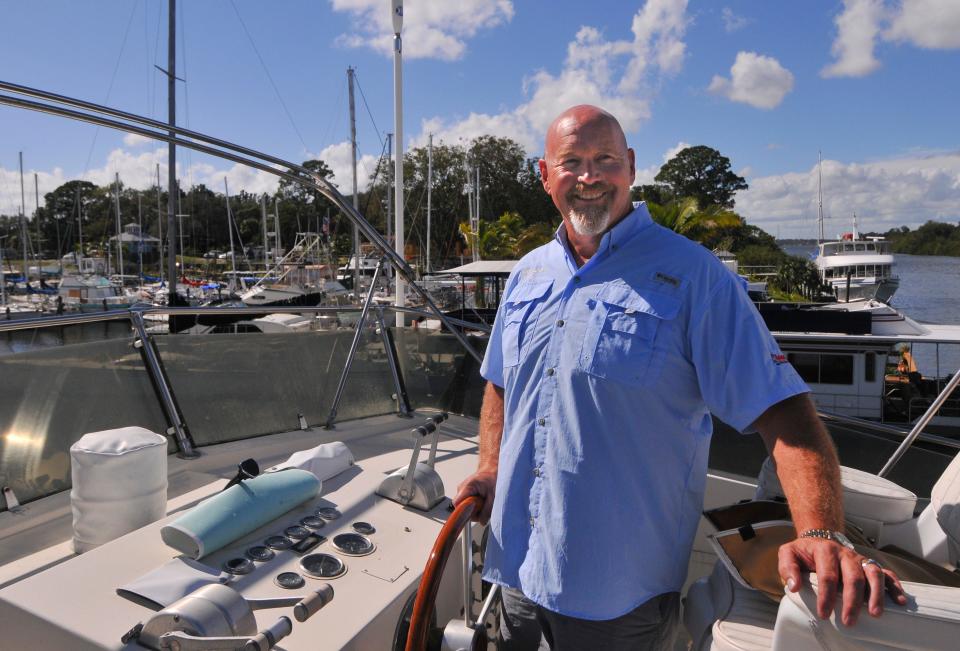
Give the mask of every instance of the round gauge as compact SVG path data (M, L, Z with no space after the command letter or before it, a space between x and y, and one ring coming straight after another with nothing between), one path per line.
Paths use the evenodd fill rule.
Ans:
M362 556L374 552L375 546L369 539L362 535L357 533L343 533L333 537L333 546L340 552L346 555L357 556Z
M325 520L330 521L335 520L341 517L340 511L335 508L320 508L315 511L315 514Z
M316 530L322 528L325 524L325 520L317 515L310 515L312 516L307 516L301 519L300 524L307 528L312 530Z
M284 533L287 537L295 540L299 540L305 538L310 535L310 531L306 527L298 525L293 525L285 529Z
M255 567L253 563L249 558L237 557L225 561L222 566L225 571L231 574L238 575L244 575L253 571Z
M365 535L370 535L375 533L376 531L375 527L369 523L360 521L353 523L352 527L357 533Z
M305 583L304 579L299 573L288 571L278 574L274 579L274 583L282 588L289 589L297 589L302 587Z
M274 558L275 552L267 546L261 545L249 547L245 552L247 557L252 560L264 562Z
M293 545L293 541L282 535L274 535L267 538L264 543L268 547L274 550L284 550L288 549Z
M342 560L332 555L324 553L315 553L303 557L300 562L300 567L306 575L313 578L326 579L330 579L338 577L346 572L346 567Z

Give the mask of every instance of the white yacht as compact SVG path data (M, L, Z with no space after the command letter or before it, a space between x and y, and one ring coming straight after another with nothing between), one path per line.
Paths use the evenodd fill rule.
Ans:
M875 299L886 303L890 301L899 286L899 278L894 271L895 261L888 242L880 237L860 237L856 227L856 216L852 232L843 234L837 241L819 242L815 262L823 282L831 287L838 300L844 302Z

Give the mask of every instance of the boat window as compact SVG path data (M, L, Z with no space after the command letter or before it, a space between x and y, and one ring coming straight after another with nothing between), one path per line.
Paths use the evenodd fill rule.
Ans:
M840 384L853 385L853 355L820 354L820 383L831 384Z
M865 276L865 266L863 265L857 265L856 270L856 276L861 277Z
M869 382L874 382L876 379L876 353L872 352L867 352L864 357L864 381Z
M788 353L788 360L793 366L803 380L809 383L819 383L819 355L807 353Z
M868 243L866 246L866 250L869 251L874 251L875 249L876 248L874 243Z
M861 243L857 243L855 246L855 250L858 251L864 251L867 249L866 248L865 244Z
M852 251L853 249L853 245L851 244L844 244L844 251Z

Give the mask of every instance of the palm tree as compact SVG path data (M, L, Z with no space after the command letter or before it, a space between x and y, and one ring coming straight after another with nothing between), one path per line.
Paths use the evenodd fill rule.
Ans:
M702 241L714 230L722 228L740 226L744 223L741 217L734 212L719 206L711 206L705 210L701 211L695 198L690 197L661 206L652 202L646 205L654 221L667 228L696 241Z

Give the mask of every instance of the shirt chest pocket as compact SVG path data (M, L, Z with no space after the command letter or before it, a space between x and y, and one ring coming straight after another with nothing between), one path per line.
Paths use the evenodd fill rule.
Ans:
M681 302L675 297L642 289L637 290L624 284L614 283L604 287L596 298L590 300L591 314L585 335L581 358L582 369L595 376L634 386L648 386L657 381L663 368L666 352L663 346L657 347L658 339L665 339L660 329L673 327Z
M503 364L505 368L515 366L520 363L528 346L530 335L534 328L553 283L552 279L546 281L532 282L517 286L504 303L503 314L504 321L502 338Z

